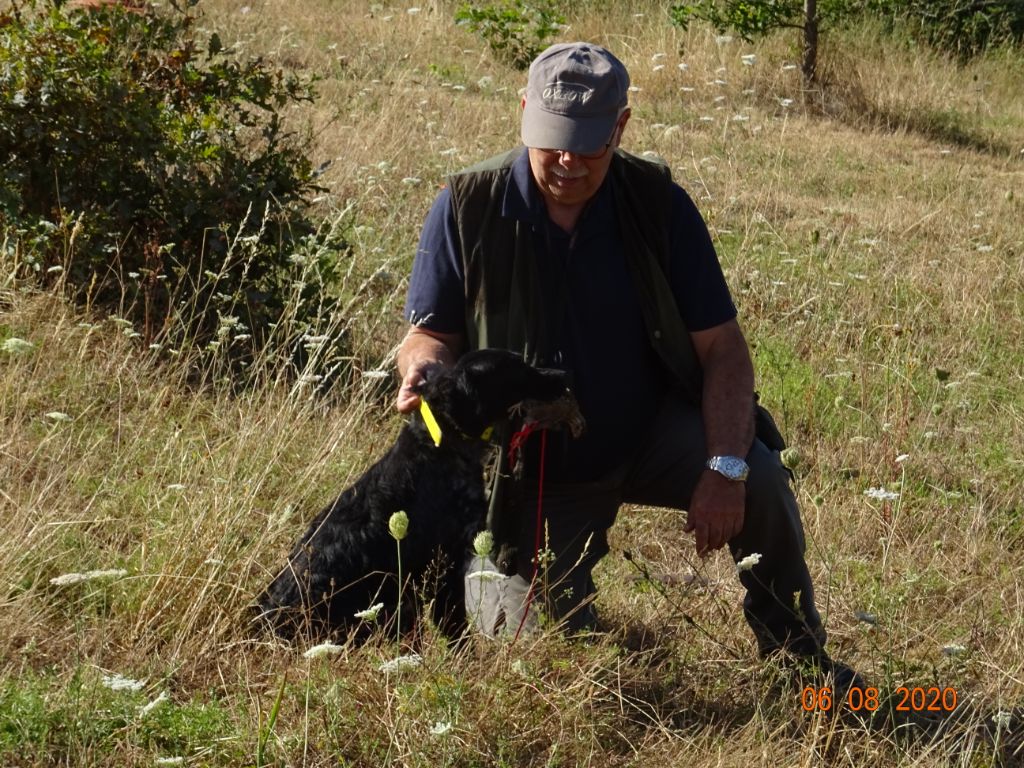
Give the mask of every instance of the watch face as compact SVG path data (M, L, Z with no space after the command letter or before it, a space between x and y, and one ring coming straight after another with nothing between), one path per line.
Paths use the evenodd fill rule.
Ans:
M738 481L745 480L749 472L749 468L745 461L737 457L729 456L716 456L709 460L708 465L710 469L718 472L730 480Z

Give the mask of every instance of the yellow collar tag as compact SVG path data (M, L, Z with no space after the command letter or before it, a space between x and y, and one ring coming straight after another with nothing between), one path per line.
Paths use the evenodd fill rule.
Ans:
M426 401L421 398L420 413L429 432L436 446L440 446L442 435L441 429Z

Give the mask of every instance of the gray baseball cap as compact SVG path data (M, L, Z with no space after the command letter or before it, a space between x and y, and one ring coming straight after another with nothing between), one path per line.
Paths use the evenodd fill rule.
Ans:
M587 154L599 151L610 139L617 119L626 106L630 80L625 66L611 53L598 45L582 42L553 45L540 54L530 66L520 136L527 147L567 150Z

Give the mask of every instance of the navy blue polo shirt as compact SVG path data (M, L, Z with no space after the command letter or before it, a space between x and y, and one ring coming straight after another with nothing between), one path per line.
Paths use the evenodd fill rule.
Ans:
M533 179L526 149L512 164L500 215L531 223L540 273L557 350L552 364L570 372L573 388L588 426L584 436L576 440L553 434L549 437L545 474L551 481L578 482L598 479L627 460L655 417L671 383L669 373L649 342L638 296L626 260L611 187L614 182L610 173L582 214L573 233L567 233L548 219L543 199ZM702 331L733 319L737 315L708 232L696 206L680 186L672 184L669 281L688 330ZM426 219L412 271L405 310L407 320L426 329L444 333L466 333L463 263L447 188L439 194Z

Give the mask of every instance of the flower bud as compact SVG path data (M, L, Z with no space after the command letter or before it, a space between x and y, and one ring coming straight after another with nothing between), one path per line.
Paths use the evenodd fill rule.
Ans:
M494 541L492 533L488 530L484 530L477 534L473 541L474 552L480 557L486 557L490 555L493 549Z
M791 470L794 470L802 463L803 459L801 452L795 447L788 447L781 452L780 456L782 464L787 468Z
M396 541L401 541L407 535L409 523L408 515L403 511L398 511L391 515L388 524L389 530L391 534Z

